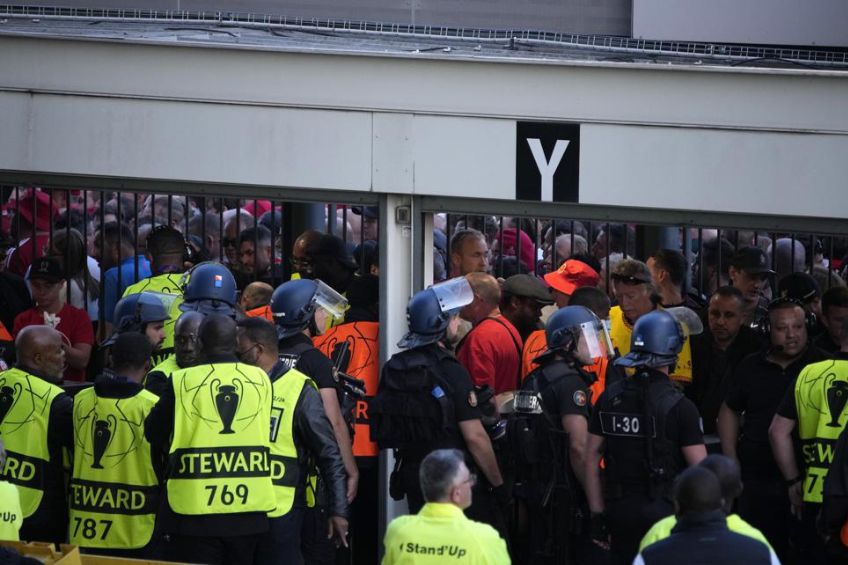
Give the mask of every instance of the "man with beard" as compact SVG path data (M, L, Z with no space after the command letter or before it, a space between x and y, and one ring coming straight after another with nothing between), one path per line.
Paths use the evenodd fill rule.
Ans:
M500 307L501 313L518 331L523 341L533 332L538 328L542 307L553 303L551 293L539 279L529 274L518 274L508 278L502 285Z

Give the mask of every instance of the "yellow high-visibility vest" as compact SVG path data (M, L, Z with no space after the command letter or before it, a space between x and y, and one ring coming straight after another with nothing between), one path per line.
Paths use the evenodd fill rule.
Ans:
M0 435L4 442L8 458L0 474L0 478L18 486L22 513L24 518L32 516L40 505L44 492L45 468L50 462L48 443L48 431L51 405L55 398L63 393L62 389L18 368L13 368L0 373Z
M273 518L285 515L291 510L296 494L296 490L301 481L293 435L293 426L295 407L304 386L311 386L317 389L314 381L299 371L292 369L273 382L273 400L271 414L271 453L270 457L276 504L276 508L268 515Z
M845 427L848 417L845 408L848 403L848 360L831 359L807 365L801 372L797 378L794 391L798 418L798 431L801 442L801 447L806 467L803 492L803 501L813 503L823 503L823 485L833 459L837 439Z
M172 509L179 514L198 515L272 511L276 507L270 471L269 455L270 447L269 435L272 400L271 383L266 373L260 368L234 362L207 364L183 369L172 374L175 397L175 424L169 454L170 474L167 483L168 500Z
M144 435L144 421L159 398L145 389L130 398L105 398L98 396L92 387L77 394L74 400L73 420L75 445L72 477L69 490L69 542L84 547L118 549L135 549L144 547L150 542L154 529L160 487L151 459L151 448Z

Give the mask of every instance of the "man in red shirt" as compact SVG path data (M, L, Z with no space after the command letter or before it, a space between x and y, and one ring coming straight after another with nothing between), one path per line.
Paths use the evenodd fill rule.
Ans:
M461 311L461 317L472 324L473 328L460 343L457 349L457 358L470 374L475 386L489 385L497 394L516 390L520 385L520 363L523 344L519 332L501 313L499 307L501 292L499 284L495 278L485 273L476 272L465 275L474 293L474 300Z
M42 257L34 261L28 278L36 306L24 311L15 318L13 333L16 337L24 327L35 325L47 325L59 331L63 336L63 345L67 365L64 372L64 380L84 382L86 368L88 364L94 339L92 323L88 315L85 311L64 302L66 281L59 260L51 257Z

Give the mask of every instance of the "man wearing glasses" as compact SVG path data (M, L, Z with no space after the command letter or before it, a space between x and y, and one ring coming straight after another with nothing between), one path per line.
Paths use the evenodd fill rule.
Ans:
M472 503L472 489L476 481L476 476L470 472L464 461L462 452L456 449L441 449L430 452L421 462L419 472L420 488L426 503L417 514L398 517L388 525L384 540L385 552L382 565L419 564L423 565L444 563L449 560L456 563L509 564L510 560L505 542L491 526L468 519L463 512Z

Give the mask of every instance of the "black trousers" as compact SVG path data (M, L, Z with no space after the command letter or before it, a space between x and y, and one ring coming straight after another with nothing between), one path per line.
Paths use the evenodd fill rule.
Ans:
M673 513L673 505L671 501L665 498L652 499L647 493L624 494L619 498L611 499L606 501L606 509L607 523L611 538L611 560L613 564L630 565L638 552L640 542L651 526L659 520Z
M744 490L738 500L738 507L739 515L751 525L760 530L769 542L782 563L788 563L790 558L789 547L789 539L798 528L797 521L791 516L788 490L782 478L769 478L743 477Z
M317 505L313 507L305 509L301 531L301 551L305 565L334 565L336 561L336 549L334 541L327 538L329 523L328 525L329 516L323 507Z
M205 564L210 565L241 565L253 563L260 538L265 534L253 534L240 536L218 537L206 537L171 534L169 541L166 545L165 558L170 561Z
M299 565L303 562L300 545L304 508L293 507L285 516L269 519L269 531L261 537L257 547L255 561L256 565L270 565L274 564L287 565Z

